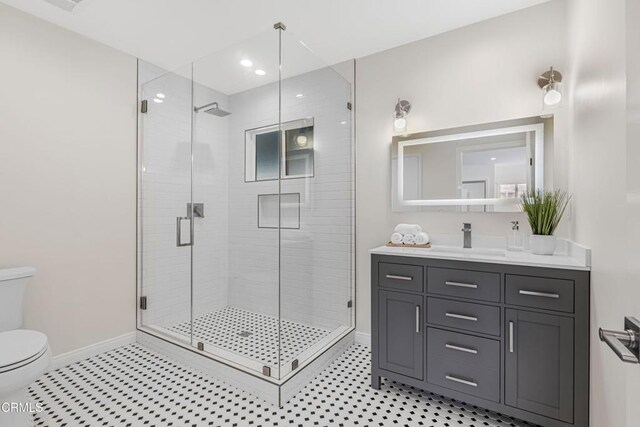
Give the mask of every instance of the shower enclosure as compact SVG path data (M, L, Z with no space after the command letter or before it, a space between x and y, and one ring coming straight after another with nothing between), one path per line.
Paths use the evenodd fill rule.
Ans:
M354 146L352 124L353 62L327 66L279 23L274 28L236 45L207 56L177 70L166 70L139 60L138 213L138 330L275 383L292 377L354 329Z

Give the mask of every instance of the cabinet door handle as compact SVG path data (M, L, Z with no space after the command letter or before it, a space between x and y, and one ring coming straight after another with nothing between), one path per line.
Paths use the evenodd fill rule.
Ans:
M532 291L524 290L520 290L519 293L523 295L534 296L550 298L556 299L561 298L559 294L552 293L548 293Z
M445 312L445 316L448 317L464 320L473 321L475 322L478 321L478 318L473 316L469 316L452 313L447 312L446 314Z
M477 387L479 385L475 382L471 381L460 378L450 375L446 375L445 377L447 380L459 383L473 387Z
M407 281L412 281L413 279L413 277L409 276L395 275L391 274L387 274L386 277L388 279L400 280Z
M509 352L512 353L514 352L514 324L511 320L509 323Z
M416 324L415 322L416 333L420 333L420 307L418 306L417 305L415 309L416 317Z
M464 352L474 354L478 354L478 350L470 348L464 347L459 346L451 344L445 344L445 347L448 349Z
M475 284L465 283L460 282L446 281L444 285L456 287L468 288L477 289L479 285Z

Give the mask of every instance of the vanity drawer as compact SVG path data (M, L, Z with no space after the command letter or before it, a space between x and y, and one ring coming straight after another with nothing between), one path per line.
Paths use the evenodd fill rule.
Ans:
M500 335L500 308L498 307L449 300L445 299L429 297L427 300L427 317L429 323L438 325L466 330L498 336Z
M380 287L416 292L422 292L424 279L422 266L399 264L380 262L378 265L378 283Z
M569 280L516 275L507 274L506 277L506 303L521 306L567 312L573 313L574 309L574 281Z
M500 291L500 273L479 272L475 271L431 267L427 269L427 282L428 292L438 294L495 302L500 302L501 298Z
M480 369L485 369L498 372L500 367L500 341L491 339L478 337L429 327L427 330L427 341L428 360L441 359L448 360L456 364L464 364L476 367Z
M429 359L427 366L427 382L464 393L496 402L500 401L500 371L466 364L461 364L449 359L440 358L438 359Z

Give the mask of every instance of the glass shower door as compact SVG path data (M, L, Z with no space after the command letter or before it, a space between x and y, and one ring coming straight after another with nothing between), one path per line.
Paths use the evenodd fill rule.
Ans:
M170 72L139 60L139 85L141 104L139 118L139 154L138 231L139 324L152 330L187 343L191 343L191 295L193 230L190 212L192 199L191 89L190 68Z
M281 250L280 302L281 306L280 332L281 342L281 378L330 347L333 343L351 330L353 323L353 308L354 184L354 147L352 139L352 94L349 79L353 79L353 62L349 61L334 67L328 66L289 30L281 33L282 68L281 95L281 219L280 228Z
M193 249L193 342L212 355L266 377L279 379L279 234L279 87L279 48L277 31L269 29L254 37L193 62L193 201L204 205L204 216L194 220L195 238Z

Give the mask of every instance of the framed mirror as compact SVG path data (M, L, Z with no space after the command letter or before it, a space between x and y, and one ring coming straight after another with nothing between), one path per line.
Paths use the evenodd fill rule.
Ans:
M437 210L471 212L510 212L519 210L518 203L522 194L532 189L544 189L544 164L545 136L552 127L551 119L531 118L518 120L413 134L394 138L392 149L392 210L406 212L426 210Z

